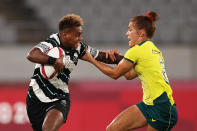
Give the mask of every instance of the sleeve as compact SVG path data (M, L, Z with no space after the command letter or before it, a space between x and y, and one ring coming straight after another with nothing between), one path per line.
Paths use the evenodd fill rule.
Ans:
M100 51L96 49L91 47L91 46L88 45L82 42L81 43L80 56L80 58L85 55L86 50L86 46L88 48L88 52L95 58L98 56L99 52Z
M99 52L100 51L96 49L91 47L92 46L88 46L88 52L95 58L98 56Z
M43 41L45 42L41 42L34 47L34 48L38 48L39 49L44 53L46 53L49 49L53 48L53 45L50 43Z
M128 49L124 56L124 59L133 63L134 64L137 62L138 58L138 53L137 48L133 47L134 48L130 48L129 51Z

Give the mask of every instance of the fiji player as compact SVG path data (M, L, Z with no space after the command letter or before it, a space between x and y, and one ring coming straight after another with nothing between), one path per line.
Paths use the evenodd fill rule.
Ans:
M143 91L143 100L139 103L128 108L119 114L111 123L106 130L109 131L127 131L138 128L148 125L147 131L170 131L171 129L176 123L178 119L178 115L176 107L174 100L172 96L172 90L169 83L166 73L164 64L164 60L161 52L153 43L150 39L151 39L155 31L155 22L158 18L157 12L149 12L144 16L137 16L132 18L129 23L127 35L129 39L129 45L130 49L126 53L123 60L114 68L99 62L92 57L89 53L86 52L85 59L93 64L101 71L105 74L112 78L116 79L123 75L129 80L139 77L141 80Z
M37 63L35 67L34 73L30 83L27 98L27 112L32 128L36 131L54 131L58 130L63 123L66 122L67 117L70 107L70 99L69 94L68 83L70 78L70 74L74 67L77 65L78 59L82 59L86 53L86 48L88 48L89 53L95 58L100 61L107 63L118 63L123 57L119 55L118 56L119 52L115 50L111 50L106 52L97 50L89 46L82 42L82 30L83 20L78 15L70 14L65 16L60 20L59 25L59 33L53 34L45 41L41 42L32 49L29 53L27 57L31 62ZM61 47L67 56L71 59L67 59L66 63L69 63L69 67L65 67L63 61L63 57L57 58L50 57L45 54L49 49L55 47ZM46 64L53 65L58 75L51 79L45 79L41 74L39 68L42 64Z

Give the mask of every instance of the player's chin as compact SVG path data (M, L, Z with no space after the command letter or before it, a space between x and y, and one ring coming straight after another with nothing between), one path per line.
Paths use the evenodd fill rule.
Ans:
M73 48L77 49L79 44L78 42L77 44L75 44Z
M131 40L130 42L129 40L128 44L130 48L133 47Z

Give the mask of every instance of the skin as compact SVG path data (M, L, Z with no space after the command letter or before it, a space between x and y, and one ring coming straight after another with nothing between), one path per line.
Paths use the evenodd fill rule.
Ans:
M55 109L52 109L48 111L44 120L42 128L43 131L56 131L62 126L63 122L63 114L59 111Z
M75 50L78 46L79 42L80 42L83 40L82 33L82 27L80 26L69 29L65 29L59 33L60 35L60 40L63 45L66 49L75 48ZM59 111L55 109L52 109L47 112L42 126L42 130L45 131L56 131L62 126L63 122L63 114ZM41 50L37 48L33 48L29 53L28 52L27 59L34 63L47 64L49 56L42 52L41 51ZM124 57L120 56L119 56L117 60L115 55L118 55L119 53L118 51L114 50L109 50L105 52L104 51L100 51L98 56L96 60L103 61L106 63L117 63ZM53 65L57 73L58 73L62 72L65 66L63 62L63 57L59 57L61 58L57 58L55 64ZM82 60L85 60L86 58L87 57L82 57Z
M133 129L139 128L148 125L147 131L158 131L150 126L147 122L146 118L144 117L142 113L136 105L134 105L130 107L121 112L109 125L106 129L106 131L129 131ZM118 65L114 67L104 64L96 60L87 52L85 56L84 55L85 59L94 65L102 72L108 76L114 79L117 79L122 76L126 77L126 79L130 80L136 78L137 76L137 74L134 69L134 64L124 59L122 59ZM128 36L129 42L128 44L130 48L146 40L150 40L149 39L146 35L146 33L144 29L139 30L134 22L131 21L128 26L128 30L126 34Z

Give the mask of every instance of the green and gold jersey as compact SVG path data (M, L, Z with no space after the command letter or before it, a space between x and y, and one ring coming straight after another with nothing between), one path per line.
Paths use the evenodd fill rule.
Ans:
M172 90L169 84L169 81L167 77L165 68L164 61L161 51L150 41L145 41L131 48L125 53L124 58L125 59L133 63L134 63L134 68L138 75L138 76L141 80L143 91L143 102L148 105L153 105L153 101L157 98L163 93L166 92L168 96L171 103L172 104L174 104L174 101L172 95Z

